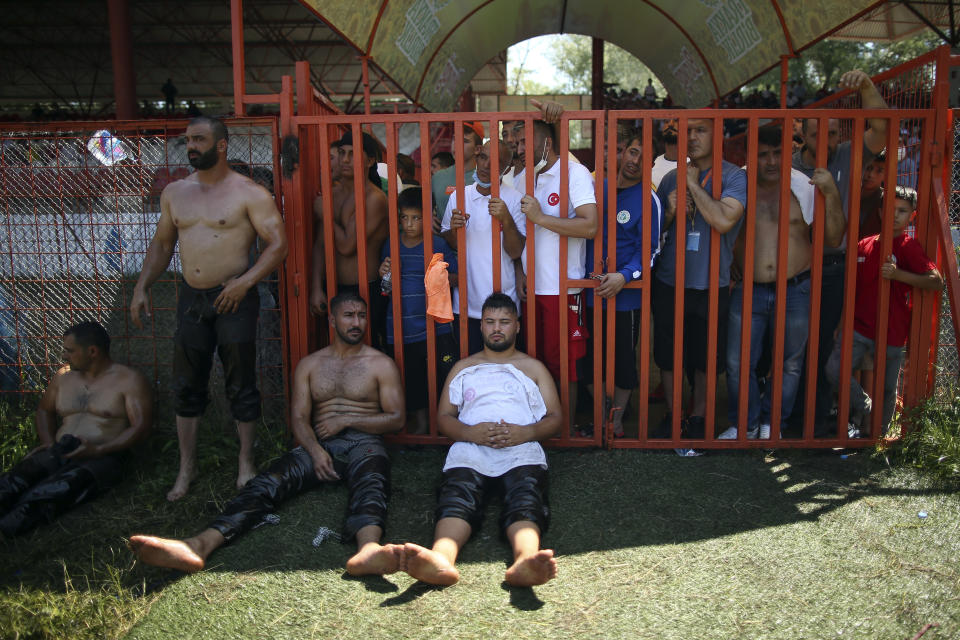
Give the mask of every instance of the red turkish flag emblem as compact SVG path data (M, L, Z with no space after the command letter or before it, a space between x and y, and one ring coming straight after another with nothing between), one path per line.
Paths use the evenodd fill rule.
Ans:
M558 193L551 193L548 197L547 201L550 206L555 206L559 204L560 199Z

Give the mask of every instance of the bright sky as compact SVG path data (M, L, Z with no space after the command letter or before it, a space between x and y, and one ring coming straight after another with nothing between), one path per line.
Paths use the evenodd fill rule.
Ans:
M508 48L507 55L507 75L508 81L513 78L514 69L524 61L525 57L524 70L535 78L550 78L556 74L556 69L550 61L547 54L552 47L554 42L564 36L555 34L536 37L516 44ZM549 81L543 84L551 84Z

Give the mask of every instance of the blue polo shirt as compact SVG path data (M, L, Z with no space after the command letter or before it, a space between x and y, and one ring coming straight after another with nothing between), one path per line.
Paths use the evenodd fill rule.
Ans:
M696 209L692 224L685 214L685 205L679 202L673 223L666 229L655 276L668 286L675 286L676 228L677 223L686 224L686 234L699 232L699 246L695 251L688 245L685 257L685 288L704 290L709 289L709 268L711 245L711 228L701 213ZM722 161L721 198L733 197L746 207L747 198L747 177L745 171L729 162ZM730 268L733 258L733 248L743 221L742 216L731 230L720 236L720 260L719 287L728 286L730 281ZM664 177L657 190L660 200L665 203L670 193L676 190L677 170L673 170ZM713 193L713 168L699 174L699 182L709 195Z
M400 259L399 267L400 273L403 343L426 341L426 301L424 279L425 275L424 264L424 250L422 242L413 247L408 247L399 241ZM457 254L440 236L433 236L433 248L435 253L443 253L450 273L457 273ZM387 312L387 344L394 344L393 325L393 309L390 303ZM442 335L451 332L452 323L435 323L436 335ZM390 255L390 241L384 243L381 255L383 259Z
M650 268L654 266L661 249L661 231L663 223L663 213L660 200L655 191L651 191L648 201L644 196L646 190L642 182L623 189L617 189L616 202L617 218L616 241L616 264L610 264L606 242L608 230L607 201L607 182L603 182L604 203L600 215L603 220L603 230L599 240L603 249L602 255L607 272L617 271L624 276L626 283L640 279L644 272L643 245L645 235L649 235L651 257ZM616 297L616 307L618 311L640 309L642 304L642 290L624 288ZM587 241L586 263L588 272L594 268L594 242ZM593 306L593 289L586 289L587 304Z

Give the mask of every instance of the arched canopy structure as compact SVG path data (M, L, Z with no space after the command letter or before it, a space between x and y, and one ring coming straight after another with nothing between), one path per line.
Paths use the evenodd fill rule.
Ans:
M778 0L525 0L312 0L300 0L362 52L416 102L431 111L449 111L476 72L498 52L515 43L541 34L574 33L593 36L612 42L641 59L660 78L676 103L694 107L703 106L813 43L882 3L875 0L807 0L803 2Z

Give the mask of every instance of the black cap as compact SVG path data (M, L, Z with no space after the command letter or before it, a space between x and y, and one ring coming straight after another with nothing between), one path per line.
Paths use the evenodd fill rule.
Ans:
M379 160L380 152L380 148L374 137L369 134L364 132L362 135L362 147L365 154L368 158ZM347 131L336 144L340 146L348 145L353 146L352 132Z

